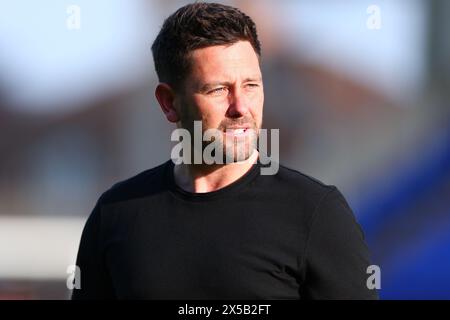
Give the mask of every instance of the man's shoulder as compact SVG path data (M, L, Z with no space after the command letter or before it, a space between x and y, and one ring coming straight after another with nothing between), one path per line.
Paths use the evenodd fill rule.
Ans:
M279 169L276 175L274 175L274 179L273 183L276 183L280 187L287 190L291 190L295 192L299 192L303 194L314 195L320 197L328 193L336 188L336 186L325 183L317 178L314 177L303 172L289 167L285 165L280 164Z
M329 223L330 222L348 217L353 217L353 213L345 197L336 185L331 184L327 184L316 178L297 170L284 166L280 165L279 172L274 177L275 180L271 182L271 190L280 189L279 194L285 199L290 199L304 208L311 213L310 217L312 218L319 208L322 213L324 211Z
M124 201L137 198L140 198L154 194L162 190L165 185L165 172L167 165L167 161L157 166L149 169L148 169L126 179L117 182L103 193L100 198L102 204Z

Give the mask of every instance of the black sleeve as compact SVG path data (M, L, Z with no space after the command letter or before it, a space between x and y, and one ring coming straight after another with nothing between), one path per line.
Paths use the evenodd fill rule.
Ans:
M113 289L109 274L105 266L102 242L101 211L101 198L100 198L90 215L84 227L82 234L78 252L76 265L79 267L81 288L78 289L74 288L72 294L72 300L95 299L111 299L115 298Z
M347 202L337 188L333 187L323 198L317 208L311 222L309 238L306 245L304 260L302 264L304 275L304 282L300 294L304 299L379 299L376 290L368 289L366 282L370 274L367 274L367 268L370 264L369 250L365 242L363 232Z

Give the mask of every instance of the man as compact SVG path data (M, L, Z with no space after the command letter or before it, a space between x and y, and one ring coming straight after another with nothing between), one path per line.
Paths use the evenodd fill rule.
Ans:
M261 175L260 153L254 147L261 128L264 96L260 64L261 50L253 20L235 8L214 3L196 3L182 7L166 20L152 47L156 69L160 82L154 92L167 120L195 135L195 121L201 124L201 134L212 128L220 133L210 143L215 143L227 161L174 164L172 160L115 185L100 197L84 228L77 260L81 273L81 288L73 290L73 299L135 298L140 299L371 299L377 297L377 293L367 288L369 257L363 234L342 194L333 186L328 186L303 174L280 165L275 175ZM204 150L209 143L202 143L200 151Z

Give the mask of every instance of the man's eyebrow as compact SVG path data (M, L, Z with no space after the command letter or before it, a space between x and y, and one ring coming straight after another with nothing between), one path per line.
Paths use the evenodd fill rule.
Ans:
M244 82L261 82L262 80L262 76L258 76L254 77L249 77L245 79L244 78Z
M214 82L206 83L200 86L200 91L203 92L207 91L215 87L220 86L230 86L233 84L230 82L226 81L220 82L222 81L216 81L218 82ZM255 77L249 77L245 78L243 82L261 82L262 80L262 76L257 76Z

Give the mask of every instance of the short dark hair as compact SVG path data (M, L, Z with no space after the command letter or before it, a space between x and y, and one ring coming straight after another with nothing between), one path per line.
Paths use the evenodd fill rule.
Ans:
M169 84L175 88L180 88L180 86L190 70L190 54L193 50L216 45L231 45L241 40L245 41L249 41L258 57L259 60L261 56L261 45L258 38L255 24L251 18L236 8L230 6L214 3L208 3L196 2L182 7L167 18L164 23L152 46L152 50L156 72L160 82L164 82Z

